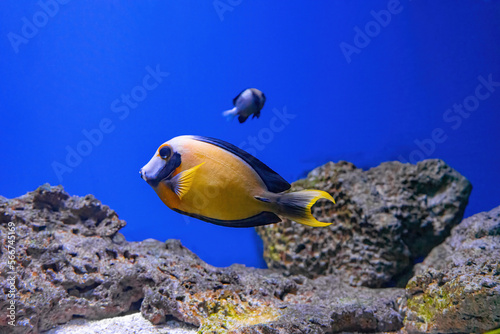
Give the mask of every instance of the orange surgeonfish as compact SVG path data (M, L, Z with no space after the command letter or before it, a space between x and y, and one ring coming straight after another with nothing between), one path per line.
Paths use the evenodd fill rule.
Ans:
M332 223L320 222L313 217L311 208L318 199L326 199L335 202L331 195L326 192L318 190L307 190L286 193L291 185L266 165L248 153L233 145L218 139L199 136L178 136L159 146L152 159L140 170L141 177L150 184L163 202L176 212L218 225L233 227L249 227L277 223L284 217L308 226L327 226Z

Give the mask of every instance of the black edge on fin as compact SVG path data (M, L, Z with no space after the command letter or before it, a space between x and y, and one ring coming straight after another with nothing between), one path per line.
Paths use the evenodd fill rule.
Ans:
M247 119L249 116L247 116L239 115L238 118L239 123L244 123Z
M242 90L233 100L233 105L236 106L236 102L237 100L241 95L245 90L246 92L246 89Z
M239 220L221 220L207 217L200 215L188 213L177 209L172 209L181 214L185 215L204 221L217 225L229 227L236 227L240 228L245 227L250 227L266 225L281 222L281 219L275 214L271 212L266 211L251 217L245 219Z
M270 192L276 193L280 193L289 189L290 189L291 185L278 174L259 160L243 150L234 145L221 140L213 138L201 136L193 136L193 139L215 145L239 157L251 166L261 178Z

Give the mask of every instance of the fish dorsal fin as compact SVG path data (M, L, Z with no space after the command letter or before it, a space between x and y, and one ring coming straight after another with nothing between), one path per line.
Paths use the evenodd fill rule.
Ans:
M171 188L180 199L188 192L191 187L194 177L196 170L204 164L205 162L182 172L174 176L169 182Z
M292 186L278 174L259 160L243 150L231 144L221 140L213 138L201 136L192 136L193 139L211 144L219 147L235 155L250 165L261 178L270 192L276 193L280 193L287 190Z

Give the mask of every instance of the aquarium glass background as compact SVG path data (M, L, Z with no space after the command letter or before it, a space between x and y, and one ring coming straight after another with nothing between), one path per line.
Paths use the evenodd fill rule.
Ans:
M116 211L128 224L121 232L131 241L176 238L210 264L224 267L235 262L264 268L261 242L253 228L240 229L221 227L180 215L167 208L138 173L160 144L178 135L195 134L225 139L255 155L290 182L305 176L310 170L329 161L346 160L365 170L386 161L397 160L414 163L427 158L441 158L474 184L466 216L500 205L500 2L496 1L272 1L244 0L196 1L40 1L1 1L0 6L0 93L1 127L0 194L11 199L46 183L61 184L71 196L91 194ZM268 98L260 118L241 123L226 121L220 113L232 107L232 100L243 88L258 87Z

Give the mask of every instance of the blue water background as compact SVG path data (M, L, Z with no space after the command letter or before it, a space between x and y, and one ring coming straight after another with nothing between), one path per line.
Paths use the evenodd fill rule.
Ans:
M122 231L128 240L176 238L210 264L224 267L236 262L264 268L261 242L254 230L225 228L184 217L168 209L137 172L151 158L158 145L177 135L194 134L216 137L246 148L292 183L312 169L329 161L347 160L365 169L390 160L414 161L439 157L468 178L474 186L466 216L500 205L500 87L478 90L484 101L474 97L482 78L500 82L500 2L496 1L311 1L224 0L220 1L67 1L56 8L51 1L1 1L0 6L0 97L1 125L0 194L10 198L21 195L44 183L62 184L71 195L92 194L118 212L128 224ZM246 87L258 87L268 96L261 118L242 124L225 121L219 113L231 107L232 98ZM140 89L149 71L158 70L169 75L145 82L151 90ZM96 135L94 144L87 146L84 132L101 127L102 138ZM79 149L87 154L68 166L67 151ZM121 96L133 93L142 100L126 108ZM461 114L446 110L465 101L472 111ZM374 18L389 7L394 12L380 25ZM22 26L35 20L40 27L31 32ZM370 28L367 40L355 35ZM277 113L292 115L285 121L276 117ZM40 14L45 6L52 16ZM69 169L56 172L63 165Z

